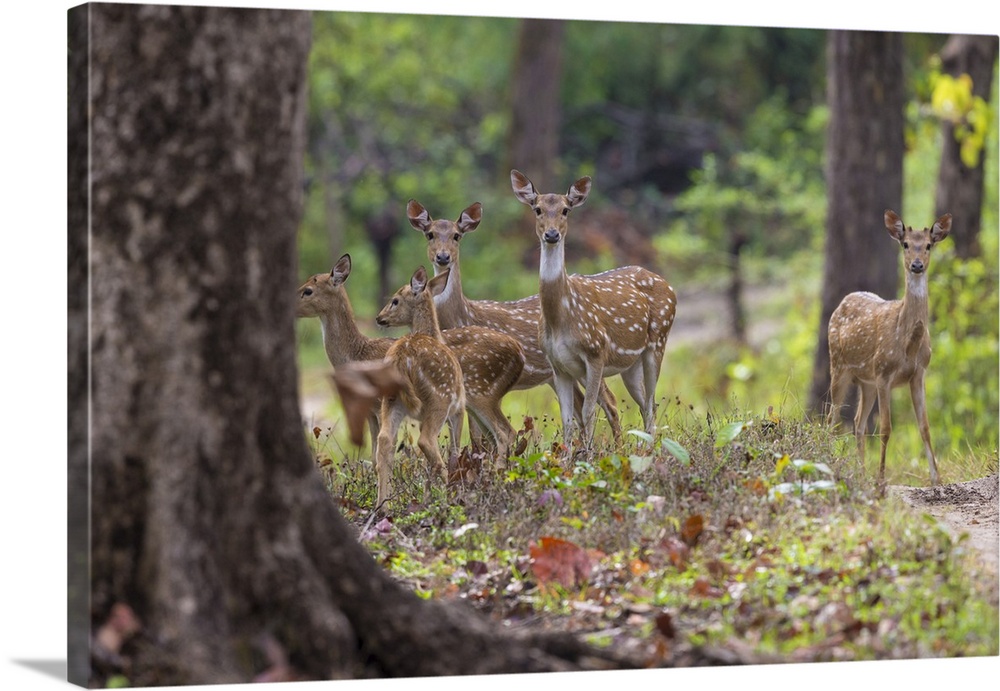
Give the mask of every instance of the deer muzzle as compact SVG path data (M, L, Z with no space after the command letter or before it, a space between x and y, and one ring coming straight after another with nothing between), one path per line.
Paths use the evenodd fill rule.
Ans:
M543 235L543 240L547 243L551 244L555 244L559 242L561 238L560 233L555 229L547 229Z

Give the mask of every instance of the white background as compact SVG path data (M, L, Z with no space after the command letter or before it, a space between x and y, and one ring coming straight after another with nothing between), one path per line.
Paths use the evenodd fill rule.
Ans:
M0 150L0 197L5 212L0 219L0 239L2 404L0 411L0 502L2 539L0 543L0 688L18 690L64 688L66 652L66 167L66 10L75 3L22 0L5 5L0 23L3 79L0 83L3 146ZM208 1L196 4L504 16L533 16L685 23L979 33L998 34L997 11L984 2L890 3L847 1L823 3L746 2L703 0L674 7L674 3L624 0L609 2L554 0L503 2L432 0L419 4L382 0L223 1ZM965 660L798 665L707 670L670 670L570 676L557 679L551 675L391 682L323 682L271 685L273 689L344 688L377 689L432 685L437 689L479 687L494 688L586 683L700 687L730 684L740 689L800 685L813 689L870 688L877 684L892 688L939 689L1000 679L1000 657ZM242 686L216 686L220 691L235 690Z

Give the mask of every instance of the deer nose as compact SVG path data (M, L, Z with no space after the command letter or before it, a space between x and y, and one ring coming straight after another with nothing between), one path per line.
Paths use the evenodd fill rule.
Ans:
M913 261L910 266L910 271L915 274L919 274L924 272L925 267L922 261L918 259Z
M435 260L437 264L442 266L446 266L450 263L451 259L449 253L440 252L435 255Z
M560 235L558 230L552 229L547 229L543 235L543 240L548 243L553 244L560 242Z

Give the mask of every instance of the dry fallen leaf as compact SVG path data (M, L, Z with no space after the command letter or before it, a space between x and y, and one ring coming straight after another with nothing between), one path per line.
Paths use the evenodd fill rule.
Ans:
M532 571L540 583L556 582L566 587L573 587L582 585L588 581L592 568L591 561L586 551L573 543L553 537L540 537L538 543L532 542L529 547Z

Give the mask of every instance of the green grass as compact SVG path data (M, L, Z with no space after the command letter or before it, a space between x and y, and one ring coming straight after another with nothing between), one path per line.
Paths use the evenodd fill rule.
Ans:
M556 424L543 422L526 432L531 440L521 455L498 467L488 461L475 483L424 493L424 462L411 443L403 441L394 469L395 501L391 520L380 522L368 512L374 498L374 476L365 455L332 453L323 434L313 440L318 455L331 459L325 470L329 485L378 562L422 597L461 597L496 619L587 631L595 643L625 647L655 663L692 646L748 646L760 658L805 661L997 655L997 606L977 575L979 567L961 539L953 540L935 520L913 513L892 498L878 500L871 473L842 451L843 443L821 426L773 415L732 415L699 420L679 405L662 415L668 429L650 449L638 435L627 435L626 447L614 449L604 440L589 459L552 445ZM563 540L572 557L554 556L556 570L584 559L588 567L578 581L562 582L541 575L543 537ZM996 469L996 456L967 459L973 475Z

